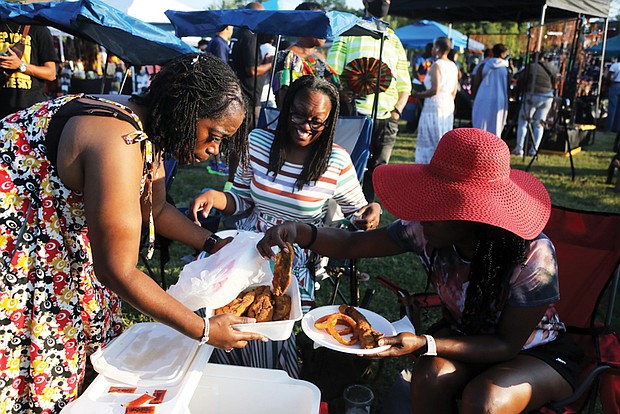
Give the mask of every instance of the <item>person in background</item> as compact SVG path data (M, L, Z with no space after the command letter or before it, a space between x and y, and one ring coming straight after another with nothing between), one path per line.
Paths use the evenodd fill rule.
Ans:
M260 53L257 54L257 35L247 28L238 28L234 35L238 39L234 42L231 53L231 65L238 77L241 83L243 91L249 103L247 126L251 129L255 128L257 124L260 111L260 99L265 79L266 74L271 70L273 57L268 58L264 61L260 60ZM245 6L246 9L253 10L264 10L264 6L260 3L256 2L251 2Z
M363 184L364 193L367 200L373 201L375 197L372 181L372 173L377 166L388 163L397 137L398 129L398 121L406 104L412 88L409 70L409 63L404 49L400 41L393 31L388 28L388 35L383 45L382 61L390 68L393 78L387 89L379 94L377 108L377 119L373 127L373 133L369 158ZM381 43L381 39L375 39L369 36L342 36L335 39L328 53L327 62L340 76L346 65L355 59L365 57L379 58ZM376 18L380 19L388 15L390 0L363 0L366 19ZM356 107L359 115L371 116L375 94L369 94L365 96L356 98Z
M483 51L483 59L476 63L470 71L471 80L472 86L471 84L472 95L475 97L477 90L478 85L474 85L474 80L476 75L481 68L489 59L493 57L491 49L488 48Z
M415 162L425 164L429 163L441 138L445 133L453 128L454 121L455 99L458 88L458 67L447 57L453 44L448 37L440 37L435 40L433 50L436 59L425 78L424 82L426 90L422 92L412 91L412 96L418 98L424 98L424 103L418 127Z
M435 60L435 55L434 57L433 50L434 46L432 42L426 44L424 53L414 56L411 63L413 76L422 82L424 82L425 77Z
M339 113L339 97L336 87L324 79L311 75L305 75L293 82L287 91L276 130L255 129L249 133L249 168L238 168L232 190L225 192L210 190L199 195L191 202L188 211L191 219L197 220L199 213L206 218L213 207L226 215L238 214L249 210L249 216L236 224L239 230L263 232L273 226L288 220L292 220L321 227L326 213L326 201L334 199L357 228L364 230L375 228L380 220L380 209L377 203L368 204L364 197L349 155L344 149L334 143L334 133ZM256 344L242 352L222 353L214 354L217 361L232 364L286 370L294 379L299 376L295 338L293 334L288 341ZM292 272L298 283L304 312L314 305L315 275L315 261L305 245L294 245L295 255Z
M462 76L462 71L461 64L459 61L459 55L458 51L454 49L450 49L447 56L449 60L453 62L456 66L458 70L458 79L459 83L460 83Z
M618 104L620 96L620 56L615 58L608 70L606 75L606 79L609 85L608 92L608 115L606 121L606 130L615 132L620 131L620 113Z
M377 167L373 177L378 196L386 209L400 219L386 227L367 232L351 233L340 229L322 228L315 232L307 223L286 223L269 229L257 247L263 257L274 258L271 246L285 247L285 242L299 243L331 257L377 257L412 252L419 256L425 266L430 283L441 300L443 318L422 334L402 333L394 337L382 337L377 345L390 347L377 354L377 358L417 355L409 385L402 380L402 393L395 392L384 399L385 405L394 405L399 396L405 401L405 411L386 406L383 412L393 414L412 413L518 413L534 411L548 402L562 400L571 394L579 380L582 352L569 335L554 306L559 299L558 270L554 247L543 231L551 213L551 201L542 183L530 173L510 168L510 151L505 142L493 134L472 127L451 130L442 137L430 164L400 164Z
M219 58L223 61L228 63L229 57L229 42L232 36L234 27L229 25L215 35L209 42L206 48L206 52L211 54Z
M0 87L0 119L8 115L42 101L48 99L45 93L46 82L55 80L57 75L56 63L59 61L50 31L47 27L37 25L25 26L10 21L0 23L0 52L5 55L0 55L0 69L12 72L9 78ZM25 39L25 48L22 56L19 56L9 47L22 40L26 27L29 29Z
M476 91L472 113L472 127L482 129L501 137L505 125L508 112L508 87L510 83L511 73L506 59L508 55L508 50L504 44L497 44L493 46L492 52L494 57L487 59L474 76L473 84Z
M517 86L520 94L522 94L523 98L519 114L516 145L512 153L519 156L523 155L526 136L530 135L532 145L529 150L529 154L533 156L537 154L542 139L547 116L552 106L557 73L555 66L550 62L546 60L545 54L541 53L537 62L528 64L518 75L517 80ZM536 56L532 57L535 61Z
M2 412L18 413L31 412L55 414L79 395L87 370L87 360L92 353L107 344L122 332L121 301L125 301L139 311L197 341L226 349L245 346L247 341L265 339L261 334L238 332L232 325L255 320L231 315L219 315L203 318L166 293L155 281L137 268L143 225L146 236L147 258L153 254L155 233L198 249L214 253L228 242L195 224L166 201L163 150L183 164L200 161L223 150L244 153L247 143L243 124L246 107L238 80L228 65L211 55L192 53L180 56L163 67L154 77L146 93L140 96L113 95L97 97L71 95L35 104L0 121L0 263L0 408Z
M202 52L206 52L207 47L209 42L205 39L200 39L196 47Z
M272 34L258 34L258 40L260 47L261 60L264 61L271 59L275 56L276 48L274 44L276 40L276 36ZM269 72L265 78L261 94L261 107L268 107L273 108L277 107L273 89L270 87L271 79L271 72Z
M275 64L275 73L273 85L273 89L276 94L276 102L281 107L286 91L291 83L300 77L306 75L312 75L321 77L334 84L339 89L341 101L340 110L340 115L352 115L351 106L353 98L351 93L345 93L342 89L338 74L325 61L325 56L318 48L322 47L325 43L325 39L321 39L309 37L299 37L296 42L287 49L279 52ZM313 2L305 2L298 5L295 10L322 11L325 9L320 4Z

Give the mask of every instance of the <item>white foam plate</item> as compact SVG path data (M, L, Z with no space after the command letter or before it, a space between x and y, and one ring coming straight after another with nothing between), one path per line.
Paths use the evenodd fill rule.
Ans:
M341 344L328 333L324 330L315 328L314 324L317 320L326 315L339 312L337 304L332 306L325 306L313 309L304 316L301 322L302 328L306 335L317 344L327 348L345 353L363 355L378 353L388 349L389 345L368 349L361 349L359 343L349 346ZM396 331L393 325L382 316L369 310L357 307L356 309L362 313L371 325L373 329L384 334L384 336L396 336ZM343 335L344 338L349 339L350 335Z

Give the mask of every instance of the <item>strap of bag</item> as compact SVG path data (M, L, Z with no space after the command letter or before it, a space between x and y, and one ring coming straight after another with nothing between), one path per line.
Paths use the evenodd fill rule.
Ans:
M549 70L540 62L538 62L538 65L544 69L544 70L548 75L552 80L553 78L553 76Z
M16 43L21 43L25 46L25 42L29 32L30 26L31 25L25 25L22 33L22 37L20 41ZM25 51L25 47L19 47L15 51L12 47L11 49L15 52L16 52L17 56L21 59Z

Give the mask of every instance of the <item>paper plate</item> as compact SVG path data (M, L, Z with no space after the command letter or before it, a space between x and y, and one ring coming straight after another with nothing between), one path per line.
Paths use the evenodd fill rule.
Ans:
M360 355L373 354L381 352L390 348L389 345L368 349L361 349L359 343L350 346L342 345L324 330L315 328L314 324L316 320L326 315L339 312L337 305L316 308L307 313L303 318L301 322L302 328L306 335L317 344L340 352ZM396 336L396 330L390 322L380 315L369 310L357 307L357 308L367 319L373 329L384 334L384 336ZM349 335L343 336L348 339Z

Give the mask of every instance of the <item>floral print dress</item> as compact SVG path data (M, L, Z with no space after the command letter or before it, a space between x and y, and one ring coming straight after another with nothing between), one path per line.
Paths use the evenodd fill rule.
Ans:
M95 278L82 194L71 190L62 183L46 154L46 136L52 116L65 104L84 95L72 95L41 103L0 120L0 399L0 413L57 413L70 401L76 398L84 376L87 356L121 333L120 299ZM127 144L142 142L145 158L142 191L150 191L149 177L152 172L152 148L137 116L121 105L110 101L98 100L129 111L138 129L124 138Z

